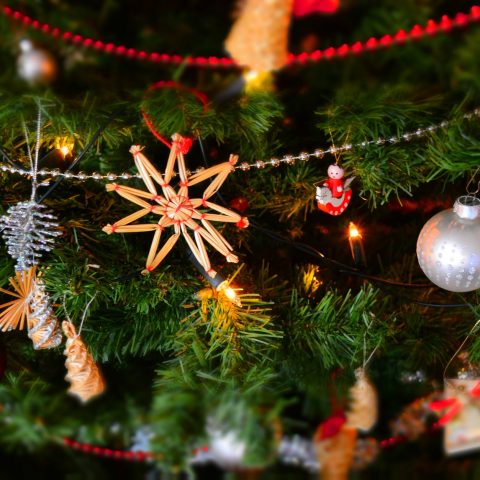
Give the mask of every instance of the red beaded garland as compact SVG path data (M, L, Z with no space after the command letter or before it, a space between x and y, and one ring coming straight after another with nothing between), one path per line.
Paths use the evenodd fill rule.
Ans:
M155 458L158 455L152 452L145 451L115 450L111 449L78 442L67 437L63 437L63 442L64 445L75 450L83 451L85 453L92 454L97 456L112 457L117 459L133 461L143 461ZM379 441L379 446L382 448L389 448L406 441L406 438L402 436L394 436ZM203 446L193 449L192 453L195 455L200 451L205 452L209 450L208 445L203 445ZM429 433L433 433L442 427L437 421L430 426Z
M367 51L376 50L402 44L408 41L432 36L442 32L448 32L454 28L460 28L476 22L480 21L480 6L474 5L467 14L460 12L451 18L444 14L438 23L430 18L424 27L416 25L409 31L400 30L392 35L387 34L377 38L372 37L364 43L357 41L350 45L344 44L339 47L329 47L325 49L288 55L288 64L301 64L339 57L344 57L350 54L358 54ZM148 52L110 43L106 43L69 32L63 32L59 29L32 19L21 12L5 5L2 12L8 17L51 36L69 42L109 54L114 54L128 58L166 64L184 64L197 67L226 68L240 67L233 59L227 57L203 56L198 57L152 52Z

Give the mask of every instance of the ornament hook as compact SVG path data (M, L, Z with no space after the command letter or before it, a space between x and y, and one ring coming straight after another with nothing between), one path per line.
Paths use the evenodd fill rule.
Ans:
M480 167L477 167L477 168L469 180L466 187L466 191L468 195L476 196L480 191L480 179L477 183L476 187L477 187L475 191L473 191L473 192L469 190L471 185L475 180L476 177L480 170Z

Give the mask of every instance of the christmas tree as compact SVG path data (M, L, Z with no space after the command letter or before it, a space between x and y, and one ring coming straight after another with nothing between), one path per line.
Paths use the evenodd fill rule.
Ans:
M477 336L480 253L479 227L480 143L480 6L466 1L281 0L136 2L13 1L1 7L0 212L0 433L2 478L278 478L475 478L480 444L480 342Z

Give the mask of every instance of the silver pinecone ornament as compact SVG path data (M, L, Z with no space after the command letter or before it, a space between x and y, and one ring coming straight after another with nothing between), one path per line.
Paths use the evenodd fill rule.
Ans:
M54 247L54 239L61 234L58 227L55 216L51 214L45 206L34 201L29 201L21 202L9 208L6 214L0 218L0 230L8 248L8 253L17 261L16 268L18 271L25 270L32 266L36 265L42 254L51 251Z

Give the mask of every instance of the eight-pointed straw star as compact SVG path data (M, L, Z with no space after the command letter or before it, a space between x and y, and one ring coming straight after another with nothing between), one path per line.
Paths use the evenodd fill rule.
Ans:
M238 159L236 155L230 155L229 161L206 169L190 176L187 175L182 147L184 140L179 134L174 134L172 146L164 175L159 172L142 153L142 147L135 145L129 150L133 155L136 166L148 191L141 190L111 183L106 186L107 191L115 191L121 196L142 208L111 225L109 224L102 229L109 234L155 231L146 263L146 271L152 271L158 266L174 246L181 234L196 258L210 276L215 277L216 273L211 267L204 241L206 241L226 257L227 261L237 263L238 259L232 252L232 247L222 235L212 225L211 221L236 223L238 227L244 228L248 226L248 220L232 211L207 200L217 192L230 173L234 170L234 166ZM214 177L201 198L190 198L188 188L209 178ZM137 224L131 223L151 213L161 216L157 223ZM174 233L160 249L161 233L168 227L173 227ZM170 185L176 162L180 179L178 192ZM158 193L155 183L160 186L163 194ZM209 213L207 208L214 212Z

